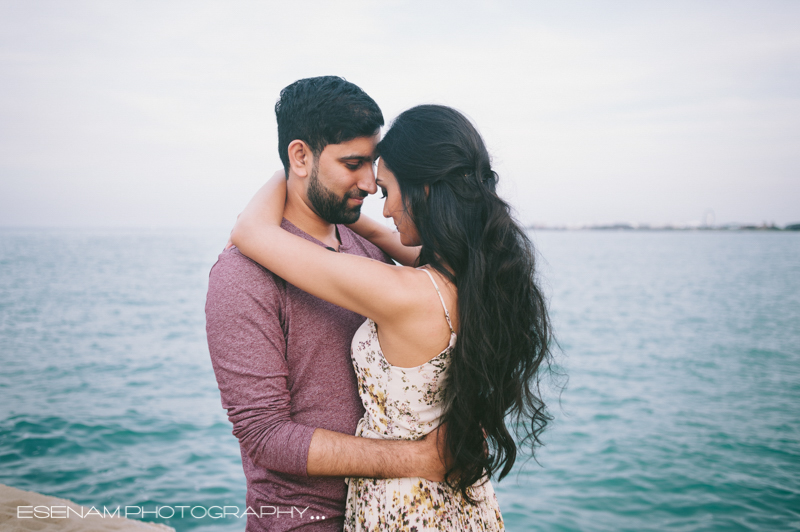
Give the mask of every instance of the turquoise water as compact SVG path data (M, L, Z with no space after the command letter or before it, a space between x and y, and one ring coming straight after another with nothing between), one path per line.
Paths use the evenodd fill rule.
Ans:
M559 359L571 379L561 395L552 398L555 419L536 461L522 462L496 489L509 530L800 530L800 233L610 232L535 232L556 329L564 353ZM244 506L244 482L237 443L222 409L205 345L203 308L208 271L226 237L226 231L3 230L0 238L0 483L66 498L91 506ZM243 519L158 519L180 530L243 530Z

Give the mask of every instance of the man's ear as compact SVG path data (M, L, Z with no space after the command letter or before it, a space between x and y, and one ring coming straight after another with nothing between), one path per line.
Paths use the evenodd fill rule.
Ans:
M299 177L304 178L309 176L313 167L314 161L313 153L309 146L304 141L296 139L291 142L288 147L288 154L290 170Z

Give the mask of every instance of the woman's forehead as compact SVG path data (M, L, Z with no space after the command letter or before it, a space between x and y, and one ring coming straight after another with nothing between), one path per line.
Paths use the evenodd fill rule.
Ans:
M384 163L382 158L379 158L377 167L376 176L376 181L381 183L381 181L385 182L389 181L390 182L395 180L395 177L392 172L388 169Z

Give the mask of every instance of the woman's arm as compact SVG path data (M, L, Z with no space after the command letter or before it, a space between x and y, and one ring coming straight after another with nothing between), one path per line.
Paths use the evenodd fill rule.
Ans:
M427 286L417 279L418 272L412 268L397 267L367 258L343 253L335 253L284 230L280 226L283 215L286 193L286 179L277 173L256 194L239 217L231 234L231 240L243 254L259 263L288 282L309 293L327 301L370 318L380 324L389 320L396 322L412 315Z
M349 228L378 247L396 261L405 266L416 266L421 248L420 246L406 246L401 243L399 232L394 231L363 214L359 218L357 222L348 225Z

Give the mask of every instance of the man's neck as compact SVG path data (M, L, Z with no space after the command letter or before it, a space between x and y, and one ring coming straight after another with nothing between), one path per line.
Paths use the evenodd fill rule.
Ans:
M325 244L338 251L339 243L336 226L322 219L311 207L307 202L307 199L300 195L290 186L287 195L287 200L284 211L284 218L301 230Z

